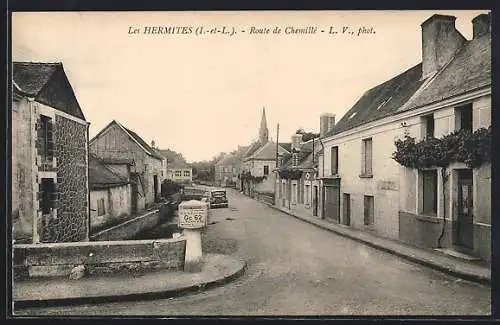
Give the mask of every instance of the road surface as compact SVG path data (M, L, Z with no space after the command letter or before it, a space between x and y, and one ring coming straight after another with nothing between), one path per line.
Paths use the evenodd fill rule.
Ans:
M228 191L230 207L226 209L213 209L211 221L205 237L204 250L213 252L236 255L246 260L248 267L246 274L234 282L204 292L176 298L158 300L61 307L23 309L17 314L26 315L195 315L253 316L258 315L458 315L490 315L490 287L464 281L407 261L291 217L235 192Z

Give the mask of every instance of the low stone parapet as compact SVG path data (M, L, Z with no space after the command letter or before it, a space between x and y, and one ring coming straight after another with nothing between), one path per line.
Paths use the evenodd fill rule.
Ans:
M25 244L14 244L13 249L13 257L14 275L16 279L29 278L43 276L69 276L72 270L78 266L84 266L87 275L115 272L126 269L133 270L143 270L157 268L162 268L182 270L184 266L186 243L186 238L180 237L171 239L148 240L106 241L59 243Z

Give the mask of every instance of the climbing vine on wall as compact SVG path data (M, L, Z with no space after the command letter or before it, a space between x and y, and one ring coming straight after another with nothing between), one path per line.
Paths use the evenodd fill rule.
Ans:
M280 171L279 169L279 174L280 178L285 179L290 179L297 180L301 178L302 174L302 170L296 169L281 169Z
M393 159L403 166L418 169L433 167L446 167L455 162L463 162L470 168L476 168L491 160L491 126L488 128L481 128L472 133L465 130L457 131L439 138L429 138L418 142L412 137L406 135L404 139L395 141L396 150L393 154Z

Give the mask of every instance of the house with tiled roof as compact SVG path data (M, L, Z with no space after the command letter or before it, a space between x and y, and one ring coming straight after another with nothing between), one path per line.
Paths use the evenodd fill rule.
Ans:
M282 156L279 160L279 166L274 171L277 178L274 203L277 207L304 215L313 217L317 217L320 204L319 196L320 182L318 178L318 169L322 153L321 136L325 136L332 129L335 124L335 114L325 113L320 116L320 131L319 136L304 142L304 135L299 133L293 134L291 140L290 153Z
M278 145L273 141L269 140L265 108L263 108L258 140L251 144L243 157L240 170L240 180L239 188L243 190L246 195L253 196L254 191L274 193L274 181L271 172L276 166L277 157L290 152L278 143ZM250 177L245 177L245 175L250 175Z
M62 63L28 62L12 62L12 107L11 111L12 147L12 205L13 239L17 242L31 243L48 242L67 242L88 240L89 223L88 180L88 125Z
M240 172L240 168L242 163L242 158L244 154L248 148L240 146L238 149L231 153L226 154L219 160L215 164L215 181L218 186L227 187L236 187L238 182L238 176Z
M474 131L486 133L491 123L491 42L490 15L482 14L473 19L473 39L467 40L455 27L455 16L433 15L421 24L422 38L422 61L391 79L365 92L323 139L325 165L319 167L323 203L319 214L325 219L420 247L440 249L444 252L460 252L464 256L491 261L491 164L486 161L482 165L473 167L461 162L450 161L448 165L402 165L392 158L397 149L395 142L409 137L423 143L452 134L462 134L470 139ZM463 148L455 143L450 149L457 150ZM429 153L421 152L416 157Z
M117 161L115 160L113 165L108 165L110 161L102 160L90 153L89 160L89 171L90 205L90 226L91 230L110 222L114 222L121 217L126 219L132 214L131 193L131 182L129 173L121 173L115 169Z
M131 212L134 214L149 207L160 198L161 190L161 184L166 177L164 171L166 167L166 159L159 152L140 137L137 133L126 127L117 121L113 120L90 140L89 144L90 152L97 157L105 161L121 160L130 162L131 192Z

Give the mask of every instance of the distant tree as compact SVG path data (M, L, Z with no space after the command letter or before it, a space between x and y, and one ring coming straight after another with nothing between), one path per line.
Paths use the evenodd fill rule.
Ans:
M312 139L319 137L321 135L318 133L310 132L306 132L301 128L299 128L296 132L296 134L301 134L302 136L302 141L305 142L306 142Z

